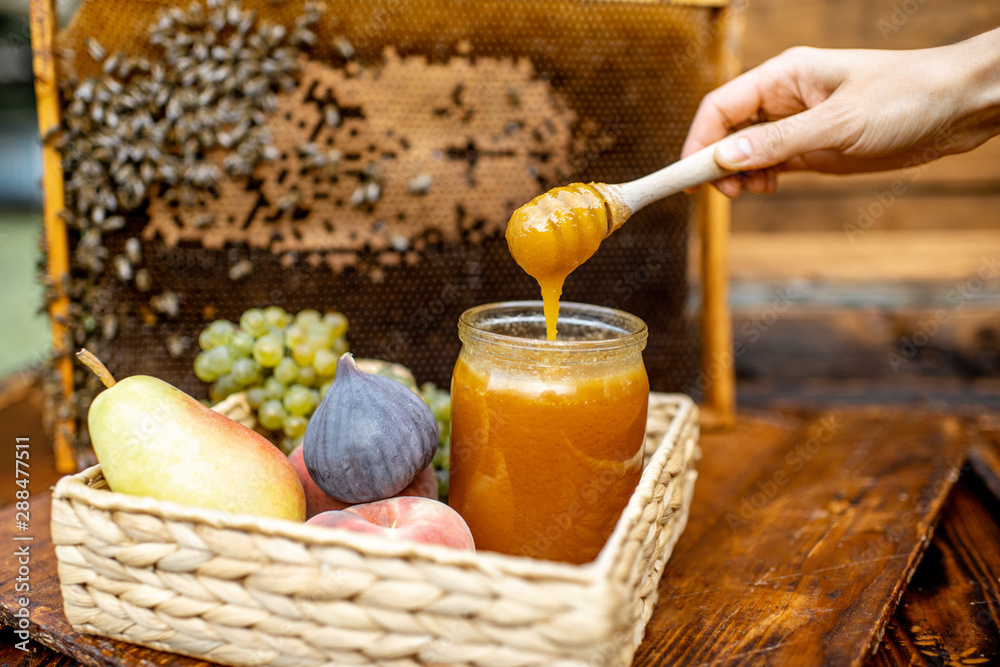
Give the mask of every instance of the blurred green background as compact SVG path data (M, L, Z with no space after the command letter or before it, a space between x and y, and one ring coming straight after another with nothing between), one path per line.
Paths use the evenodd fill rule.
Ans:
M34 101L27 3L0 0L0 379L20 370L39 365L51 351L47 319L37 314L42 302L42 288L37 279L37 269L40 258L39 239L41 232L41 160Z
M49 330L46 318L38 313L42 300L42 288L36 277L37 265L40 255L38 240L41 229L41 213L36 210L18 210L2 209L0 213L0 285L4 286L0 294L0 344L0 378L41 362L50 352Z

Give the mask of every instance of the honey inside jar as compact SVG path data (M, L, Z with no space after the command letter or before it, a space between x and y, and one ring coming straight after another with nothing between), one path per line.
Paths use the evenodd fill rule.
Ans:
M563 304L563 340L553 344L545 340L545 319L537 301L481 306L464 314L459 324L463 345L452 379L452 442L449 504L463 516L470 527L478 549L572 563L592 562L606 541L640 478L649 386L641 355L647 328L638 318L614 310L579 304Z
M601 242L612 230L616 212L612 208L613 204L592 184L575 183L570 185L555 188L535 198L514 212L506 228L506 238L509 250L517 263L540 284L545 311L547 340L556 340L559 300L566 277L595 253Z

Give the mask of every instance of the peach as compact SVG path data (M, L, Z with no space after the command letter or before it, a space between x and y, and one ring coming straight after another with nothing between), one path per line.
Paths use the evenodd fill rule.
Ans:
M351 506L326 494L310 477L303 460L302 445L298 445L291 453L288 458L300 480L304 490L306 509L305 518L308 519L323 512L334 510L342 510ZM397 496L418 496L436 500L438 496L438 481L433 465L429 465Z
M306 524L343 529L378 535L391 539L442 545L454 548L475 550L474 541L467 525L460 515L447 505L438 501L418 496L398 496L369 503L354 505L343 510L332 510L321 513L307 520Z
M422 497L434 500L439 499L438 488L438 479L432 463L426 467L406 488L397 495L400 496L413 496Z

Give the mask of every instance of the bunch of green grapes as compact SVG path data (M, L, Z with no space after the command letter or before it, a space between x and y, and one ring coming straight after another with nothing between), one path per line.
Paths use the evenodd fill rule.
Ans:
M293 316L280 307L274 306L263 309L253 308L242 313L238 325L223 319L213 321L199 336L200 353L194 359L194 373L200 380L211 383L210 400L216 404L234 393L244 391L250 407L256 411L257 421L263 428L283 435L279 445L287 453L301 443L309 418L332 383L339 357L350 349L346 339L348 320L343 314L335 311L323 314L313 309L303 310Z
M430 408L438 424L439 430L439 446L434 458L433 463L438 479L439 491L439 498L446 502L448 497L450 462L451 401L448 390L440 389L433 383L427 382L420 386L419 392L424 401Z

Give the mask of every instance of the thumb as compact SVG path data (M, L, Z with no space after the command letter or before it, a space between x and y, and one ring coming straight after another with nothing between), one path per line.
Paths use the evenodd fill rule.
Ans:
M716 162L722 167L736 171L745 171L763 169L781 164L792 158L805 153L824 148L828 138L829 128L820 119L815 108L776 121L754 125L719 141L715 153Z

